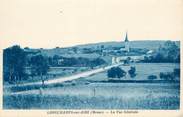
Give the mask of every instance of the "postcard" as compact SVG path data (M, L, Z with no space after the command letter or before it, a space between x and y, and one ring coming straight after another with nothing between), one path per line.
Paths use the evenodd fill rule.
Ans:
M18 117L23 116L27 117L38 116L64 116L62 117L72 116L85 117L90 116L109 117L113 116L148 117L183 117L182 104L182 83L181 76L182 66L181 41L183 37L183 0L0 0L0 30L1 66L0 72L1 74L0 84L1 90L1 109L0 113L1 117Z

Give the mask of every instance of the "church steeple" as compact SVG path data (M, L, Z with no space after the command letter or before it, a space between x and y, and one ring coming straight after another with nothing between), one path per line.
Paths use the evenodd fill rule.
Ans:
M130 46L128 38L128 33L126 31L125 44L125 48L126 52L129 52L130 50Z
M126 31L125 40L122 42L124 43L124 47L120 49L121 51L126 52L130 52L130 43L128 39L128 35Z
M126 31L125 42L129 42L128 37L128 35Z

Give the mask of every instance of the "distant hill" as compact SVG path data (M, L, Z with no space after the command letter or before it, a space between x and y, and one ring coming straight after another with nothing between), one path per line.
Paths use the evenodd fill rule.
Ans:
M88 58L92 57L92 56L91 56L87 54L79 54L69 53L70 50L72 50L72 48L77 47L78 49L89 48L95 49L100 48L103 44L104 48L109 49L113 47L120 47L124 46L124 42L102 42L100 43L94 43L90 44L78 45L70 47L64 48L60 48L56 47L58 48L48 49L30 49L33 50L39 51L43 54L48 56L61 55L66 57L75 56L90 57ZM159 48L159 46L164 44L167 41L156 41L146 40L144 41L130 41L130 48L135 48L148 49L150 50ZM176 41L176 43L180 48L180 41ZM98 54L94 54L93 52L93 56L94 57L100 56Z
M130 41L130 48L142 48L151 49L155 49L159 48L159 46L164 44L166 41L157 40L153 41L149 40L144 40L146 41ZM105 48L116 47L120 47L124 46L124 42L103 42L99 43L89 44L82 45L78 45L74 47L83 48L97 48L97 46L105 45L104 46ZM180 48L180 41L176 41L177 44Z

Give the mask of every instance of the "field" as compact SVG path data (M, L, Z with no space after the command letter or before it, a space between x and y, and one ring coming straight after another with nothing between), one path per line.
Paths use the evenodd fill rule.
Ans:
M142 109L180 109L180 86L179 82L147 83L121 83L101 82L104 81L108 81L107 72L103 72L85 78L85 77L76 80L65 82L60 85L49 87L42 89L35 89L24 91L14 92L12 91L8 92L4 92L3 99L3 108L6 109ZM137 71L137 76L133 79L128 76L128 74L126 78L121 78L124 80L147 80L147 75L157 75L159 80L159 72L172 72L174 68L180 68L180 64L173 64L161 63L157 64L149 63L136 63L129 66L119 66L127 72L131 66L135 66ZM177 79L178 81L181 79Z
M61 87L44 89L40 95L40 90L33 90L11 95L4 95L4 100L3 107L6 109L63 109L179 109L179 84L172 84L168 83L164 84L152 84L120 83L93 83L86 85L72 85L65 87Z
M157 76L157 80L160 80L159 76L160 72L173 72L174 68L180 68L180 64L163 63L155 63L157 64L151 63L137 63L133 64L130 64L130 66L121 66L119 67L126 71L127 73L128 71L129 70L131 66L135 66L136 68L136 72L137 74L135 78L130 78L129 74L125 75L127 76L120 79L122 80L149 80L146 78L150 75L155 75ZM87 80L95 81L108 80L107 73L108 72L105 72L101 73L85 78ZM178 78L177 80L179 80Z
M46 79L46 80L59 78L61 77L68 76L78 73L85 71L87 71L91 69L88 67L50 67L48 71L48 73L46 77L46 78L45 77L44 75L45 80ZM34 82L41 81L41 77L39 76L35 76L33 77L29 75L29 76L26 80L21 81L20 83ZM27 68L26 71L28 74L30 74L31 70L30 72L30 68Z

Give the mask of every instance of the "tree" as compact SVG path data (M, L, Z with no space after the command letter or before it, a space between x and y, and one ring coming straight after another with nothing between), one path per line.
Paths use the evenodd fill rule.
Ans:
M175 78L175 72L178 72L176 71L172 72L160 72L159 77L160 75L160 79L165 80L174 80Z
M29 47L25 47L24 49L29 50L30 48Z
M46 76L49 68L48 64L48 60L47 57L42 56L44 55L35 55L37 56L33 56L31 59L31 70L32 68L31 72L33 69L33 72L37 72L35 74L41 77L42 83L42 85L44 85L44 81L45 79L43 77L45 74Z
M126 74L126 72L120 68L118 67L113 67L107 71L107 76L110 78L120 78L125 76Z
M129 65L130 63L131 58L129 57L128 56L126 60L124 60L124 65Z
M103 59L99 58L97 58L91 61L91 66L98 66L106 63Z
M175 68L174 71L174 76L176 77L180 77L180 68Z
M53 60L49 59L49 64L50 62L52 66L58 66L58 61L61 57L58 55L54 55L52 59Z
M25 67L24 69L26 62L26 54L23 49L20 48L20 46L16 45L15 46L8 48L3 51L3 75L4 81L7 81L11 83L16 82L23 79L23 77L24 79L26 75L25 72Z
M150 62L161 63L159 62L163 63L161 62L166 63L164 62L174 63L172 62L180 63L180 48L175 42L171 41L166 41L163 46L159 46L159 47L156 52L156 53L151 56L152 57L147 57L143 60L146 62Z
M101 55L104 49L104 45L101 45L100 48L100 53Z
M135 67L131 67L129 71L128 72L131 78L134 78L136 75L136 68Z
M165 62L163 61L165 60L163 54L157 53L154 58L153 62L157 62L157 63L161 62Z
M48 57L48 62L49 66L53 66L54 65L53 58L52 57Z
M157 76L155 75L149 75L148 78L149 80L153 80L157 79Z

